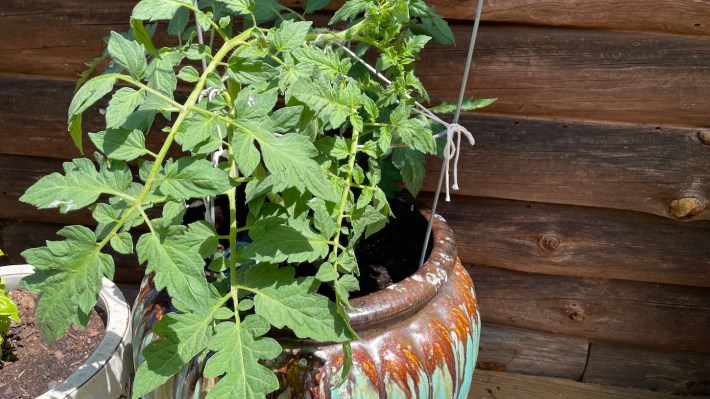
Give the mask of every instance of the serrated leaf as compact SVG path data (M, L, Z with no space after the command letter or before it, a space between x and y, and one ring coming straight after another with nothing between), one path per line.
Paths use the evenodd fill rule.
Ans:
M132 14L132 18L154 21L159 20L171 20L177 11L182 7L192 5L192 1L188 0L141 0L134 8Z
M177 75L178 78L186 82L193 83L198 81L200 77L200 73L192 66L189 65L182 68Z
M198 113L192 113L186 118L175 136L175 141L182 146L183 151L193 151L199 153L207 153L215 150L219 147L226 135L226 126L224 122L220 120L215 116L208 116ZM220 138L220 134L224 136Z
M262 126L255 126L251 128L245 126L244 132L252 135L259 143L263 160L267 168L271 173L273 177L289 187L295 187L301 189L306 189L313 194L333 202L337 201L336 195L329 181L327 174L313 158L317 156L318 152L311 142L305 136L295 133L285 134L281 138L277 138Z
M205 377L216 377L224 375L208 394L207 399L239 398L250 399L262 398L268 393L277 389L279 384L275 374L259 363L260 360L275 358L281 351L280 345L271 338L257 338L264 326L268 328L268 323L264 322L262 318L257 316L249 316L240 325L230 321L220 323L216 328L216 333L209 343L209 348L216 353L208 359L204 372Z
M46 247L36 248L24 251L22 255L35 269L35 273L21 280L24 286L32 292L39 295L35 312L35 317L43 337L51 342L60 337L74 324L86 326L88 316L97 302L97 298L102 286L102 277L113 278L114 264L111 256L101 253L94 233L84 226L68 226L60 230L57 234L67 239L63 241L48 241Z
M145 55L145 47L137 41L128 40L122 35L116 32L112 31L110 37L107 48L112 60L126 69L134 78L139 79L144 77L147 67L147 63Z
M223 4L231 11L238 14L243 15L251 13L253 10L255 5L253 0L217 0Z
M413 119L408 119L398 124L392 124L392 132L407 146L423 153L436 154L436 143L429 125L426 121L418 118L411 118Z
M312 21L299 21L297 22L286 20L271 34L267 37L273 44L273 45L278 52L288 52L300 46L305 43L305 39L312 25Z
M226 173L220 169L216 168L208 161L195 157L184 157L176 161L168 160L163 169L158 174L155 179L156 192L161 195L175 199L183 199L196 198L208 196L215 196L228 190L231 186L229 179Z
M311 262L324 257L328 254L329 248L328 239L312 231L306 222L299 220L284 221L282 218L270 217L255 223L249 232L253 242L239 251L238 256L242 259L246 259L277 263L285 261L296 263L301 262Z
M44 177L30 187L19 200L33 205L41 209L58 207L62 213L82 208L94 203L101 194L119 195L128 187L132 178L131 173L126 165L117 162L110 168L103 166L99 172L89 159L76 159L71 162L64 163L64 175L57 173L53 173Z
M300 118L303 112L303 106L291 106L287 107L281 108L273 112L271 119L272 124L275 131L287 133L298 126Z
M414 196L416 196L420 190L423 182L425 171L424 165L425 163L425 159L423 154L417 151L406 148L396 148L392 154L392 162L399 171L409 192Z
M240 132L235 132L232 142L232 146L238 167L244 176L251 176L255 171L261 160L260 154L254 143L254 138L247 134Z
M353 18L366 9L371 4L371 0L349 0L336 12L328 24L331 25L337 22L344 21Z
M343 61L334 51L329 48L311 47L299 47L292 52L293 57L303 63L307 63L318 67L321 71L326 73L331 78L339 75L343 75L347 74L351 66L350 61L347 59Z
M485 107L495 102L498 98L484 99L480 99L466 98L462 103L461 111L471 111ZM444 102L444 103L429 109L433 112L440 113L452 113L456 111L457 105L453 103Z
M294 85L288 93L303 103L316 113L317 116L325 122L329 123L331 127L335 129L341 126L348 118L350 114L350 104L347 98L342 91L333 88L331 83L327 83L321 79L318 83L312 83L304 82Z
M197 249L187 244L180 242L181 236L185 234L185 226L172 226L160 235L152 232L142 235L138 241L136 249L140 263L147 263L146 273L155 272L155 283L158 290L166 288L174 302L175 306L180 310L204 311L209 305L209 300L211 293L204 274L204 262Z
M185 55L177 51L162 51L151 61L147 71L148 86L158 91L170 99L173 99L173 94L177 88L177 79L174 68L181 63ZM153 102L162 101L166 101L152 94L148 96ZM175 108L171 104L170 108Z
M133 253L133 241L131 235L127 232L122 232L113 236L110 240L110 244L113 249L117 252L121 254L129 254Z
M132 399L139 399L146 394L151 392L166 382L171 377L179 371L189 359L182 359L178 353L178 343L172 341L167 339L160 339L147 345L141 353L145 360L136 371L132 393Z
M373 207L368 205L364 208L353 213L352 217L353 229L353 234L351 240L354 242L358 240L367 227L375 225L383 227L387 220L387 217Z
M330 262L325 262L320 266L318 271L315 276L319 281L324 282L328 282L333 281L338 279L339 274L334 266Z
M275 78L278 74L278 70L272 66L259 60L235 57L229 60L229 68L227 71L228 75L238 83L249 84L258 84L264 82L268 82Z
M109 102L105 116L107 129L117 128L124 124L132 113L145 99L145 92L141 90L137 90L125 87L116 91Z
M89 134L91 140L97 148L109 158L119 160L130 161L148 153L145 147L145 135L139 130L117 129L110 129L112 130Z
M294 279L294 269L290 267L281 267L271 264L261 264L250 267L239 275L239 280L255 294L254 299L256 314L266 319L269 323L277 328L289 327L299 338L309 338L324 342L343 342L353 338L350 334L342 317L338 314L336 305L325 297L312 292L314 278L300 279Z
M421 31L427 35L432 37L438 44L449 45L455 43L455 38L451 29L445 20L436 14L421 17L422 25L418 25L416 31Z

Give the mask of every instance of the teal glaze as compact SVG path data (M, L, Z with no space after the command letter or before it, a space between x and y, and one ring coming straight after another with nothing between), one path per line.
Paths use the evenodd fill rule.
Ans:
M472 384L472 377L479 348L481 322L471 279L456 257L453 237L438 216L434 228L435 244L428 262L412 276L381 291L351 301L356 311L351 315L353 326L363 340L352 342L353 362L352 372L343 384L337 385L342 365L342 347L338 344L322 344L302 341L286 335L278 338L284 349L282 355L264 365L275 371L281 387L266 398L273 399L466 399ZM141 362L140 350L155 339L151 326L165 314L173 310L166 295L156 291L148 275L134 306L134 338L136 359ZM209 354L204 353L194 359L164 385L143 399L204 399L218 380L204 378L201 371Z

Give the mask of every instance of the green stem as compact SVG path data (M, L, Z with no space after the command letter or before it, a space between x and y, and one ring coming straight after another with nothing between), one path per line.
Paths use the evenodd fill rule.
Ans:
M345 208L347 204L347 200L353 183L352 181L353 171L357 154L357 148L360 131L353 129L347 173L345 180L345 184L338 208L338 218L336 224L336 233L333 242L337 244L334 248L334 265L337 269L338 262L337 257L339 248L340 236L344 219L348 216L345 213Z

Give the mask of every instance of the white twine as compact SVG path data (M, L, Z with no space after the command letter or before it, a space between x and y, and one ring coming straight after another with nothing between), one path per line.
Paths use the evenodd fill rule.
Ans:
M437 139L446 135L447 139L443 155L445 160L446 196L446 201L450 203L450 189L459 190L458 181L458 164L461 147L461 135L465 136L471 145L475 145L475 140L472 134L463 126L457 123L448 123L440 118L420 103L415 101L415 111L428 118L435 121L445 127L445 130L440 133L432 136ZM341 46L342 49L351 57L364 66L381 80L389 86L392 82L347 47ZM454 176L454 184L450 187L450 165L452 158L454 162L453 170ZM454 144L455 136L458 141ZM406 98L411 98L408 94Z

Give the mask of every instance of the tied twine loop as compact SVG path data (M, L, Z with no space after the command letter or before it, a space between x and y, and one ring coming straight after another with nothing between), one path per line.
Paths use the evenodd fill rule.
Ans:
M457 123L446 124L447 128L445 132L447 139L443 154L445 159L446 201L450 203L450 187L454 190L459 190L458 181L458 164L461 151L461 137L464 135L471 145L475 145L475 140L472 134L463 126ZM453 171L454 179L454 184L450 186L450 165L452 158L454 161ZM456 143L454 143L454 139L456 139Z

